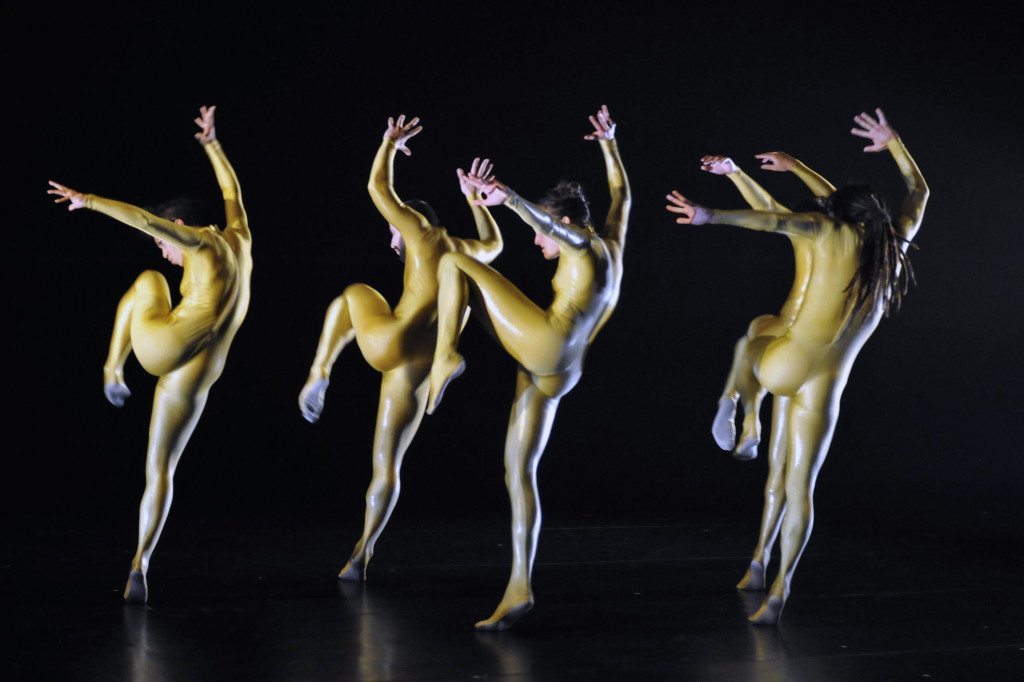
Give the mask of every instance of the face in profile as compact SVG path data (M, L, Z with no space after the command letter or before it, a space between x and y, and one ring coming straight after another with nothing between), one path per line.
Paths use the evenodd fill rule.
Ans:
M183 266L183 255L181 249L176 246L158 238L154 238L155 242L160 249L164 258L173 264L179 266Z
M557 259L560 255L560 248L558 243L550 237L536 231L535 235L534 244L541 247L542 254L546 260ZM572 221L567 217L561 217L561 222L568 224Z
M406 256L406 246L403 238L399 231L394 226L389 224L389 228L392 236L390 245L403 263L405 262Z

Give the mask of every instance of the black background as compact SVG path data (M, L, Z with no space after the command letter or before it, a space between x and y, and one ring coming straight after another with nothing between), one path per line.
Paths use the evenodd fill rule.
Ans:
M454 172L478 155L493 159L498 176L529 198L563 178L581 180L601 218L609 206L603 163L586 117L604 103L611 109L634 196L620 305L589 352L584 379L562 402L539 474L547 524L573 520L740 518L757 528L766 463L739 464L716 448L708 430L737 339L755 315L777 311L792 280L792 254L786 238L723 226L681 227L664 209L666 193L674 188L711 207L742 207L731 182L699 171L701 154L728 154L786 204L804 197L796 178L758 171L754 153L784 149L836 182L870 180L898 207L904 186L889 153L863 154L864 141L849 134L854 114L882 106L914 156L933 191L912 259L918 280L899 315L884 321L858 358L843 399L838 428L818 485L818 532L870 531L873 524L903 526L907 534L971 534L1019 548L1021 465L1021 257L1019 60L1009 18L925 2L867 3L831 7L680 3L665 11L641 3L517 5L280 6L231 12L184 4L26 14L8 24L24 45L7 44L9 170L6 332L8 340L6 523L45 531L72 523L114 523L129 555L134 543L154 379L130 359L125 376L134 396L120 411L103 400L101 371L117 300L143 268L159 268L177 289L178 275L148 239L101 215L51 205L46 180L144 206L181 194L203 197L211 207L202 222L223 223L216 183L191 122L201 105L217 105L217 133L239 177L255 243L251 309L179 468L166 543L178 517L237 517L238 526L278 521L322 528L344 560L362 517L379 380L353 346L337 361L322 422L310 426L296 405L329 302L349 283L365 282L397 301L402 268L388 248L389 233L364 188L388 115L419 115L425 129L395 163L398 194L430 200L453 235L474 234ZM514 382L514 363L472 322L460 346L469 364L437 414L427 417L406 458L401 501L392 524L419 517L508 518L501 451ZM554 264L542 260L529 231L509 211L495 210L507 247L494 265L541 305L548 304Z

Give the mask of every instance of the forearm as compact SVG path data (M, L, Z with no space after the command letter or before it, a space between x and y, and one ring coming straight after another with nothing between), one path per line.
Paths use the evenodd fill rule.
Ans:
M763 211L777 211L787 212L788 210L780 204L761 186L741 169L737 169L736 171L726 174L752 209Z
M400 202L393 188L393 166L396 150L394 141L390 139L385 139L378 149L372 166L367 188L375 205L383 213L394 210Z
M240 185L234 170L223 151L219 141L213 140L203 146L212 166L224 200L228 226L246 224L244 210L241 200L241 194Z
M809 188L814 195L819 197L830 196L835 190L835 186L820 175L801 162L795 160L795 164L791 171L795 175Z
M182 248L187 249L198 245L198 236L195 229L160 218L144 210L133 205L87 193L85 197L85 207L104 214L145 233Z
M605 237L618 242L624 241L629 213L631 208L631 191L628 179L619 152L616 141L601 138L599 142L606 165L611 203L605 230Z
M908 192L898 221L900 230L904 238L911 239L915 234L921 223L930 191L918 167L899 137L895 137L887 143L887 147L895 160L904 179Z
M396 153L395 141L388 138L383 140L374 159L367 187L372 200L383 217L398 230L406 241L415 240L420 234L424 226L415 212L404 205L393 188L393 165Z
M473 215L479 236L478 248L475 255L478 260L489 262L498 256L503 248L503 241L501 233L489 210L485 207L474 204L474 200L482 198L478 192L474 192L466 198Z
M219 141L213 140L203 146L213 168L224 199L238 201L240 197L240 187L235 173L224 153Z
M903 177L909 193L921 196L925 200L929 192L927 185L916 163L911 156L900 138L895 137L887 143L887 147L896 162Z
M817 230L817 222L813 219L814 214L797 214L786 212L773 212L753 210L712 210L710 218L708 222L712 224L727 224L754 230L806 236Z
M582 248L585 244L587 239L580 229L557 220L538 206L522 198L510 188L506 188L508 196L504 202L504 205L516 212L524 222L531 226L534 230L554 239L560 243L575 248Z

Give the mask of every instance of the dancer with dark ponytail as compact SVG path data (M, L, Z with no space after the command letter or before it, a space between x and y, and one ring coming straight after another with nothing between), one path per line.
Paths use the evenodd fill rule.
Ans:
M774 395L769 470L760 535L749 569L737 587L752 590L765 588L765 571L774 542L781 532L781 567L761 607L749 618L754 624L776 625L789 595L792 577L813 526L813 495L816 478L825 459L838 417L840 398L857 355L884 316L898 308L912 275L906 252L922 221L929 190L920 171L880 108L874 117L861 112L851 133L871 140L864 152L890 150L909 190L899 215L893 221L880 198L867 186L843 186L819 201L819 210L799 213L713 210L693 203L677 192L668 195L668 210L679 215L678 224L727 224L809 240L810 272L803 294L785 327L747 337L744 354L759 385Z

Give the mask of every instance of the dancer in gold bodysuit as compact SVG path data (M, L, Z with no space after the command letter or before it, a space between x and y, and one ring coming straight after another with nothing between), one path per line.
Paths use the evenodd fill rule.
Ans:
M519 289L492 268L458 254L445 255L440 265L439 324L436 352L430 378L430 413L434 412L448 383L464 370L464 360L456 351L462 317L471 298L482 322L518 363L517 387L505 445L506 482L512 505L513 566L505 594L492 616L476 624L478 629L505 630L533 606L531 574L541 523L541 512L536 483L537 466L546 445L560 399L573 388L581 376L586 350L615 307L620 291L623 251L631 200L630 191L614 137L615 128L606 106L589 118L595 129L586 139L599 141L604 156L612 201L604 230L599 235L591 226L588 207L577 186L559 186L536 206L498 182L471 176L470 181L486 195L479 203L487 205L503 204L514 210L536 232L535 241L547 259L559 258L553 284L554 300L546 311L529 300Z
M396 150L411 154L405 142L422 130L416 117L407 124L403 115L396 122L391 118L372 167L368 188L375 205L390 225L393 248L405 262L403 294L393 311L378 292L364 284L352 284L330 304L309 376L299 396L299 407L307 421L316 422L321 414L332 367L343 348L355 339L367 363L383 374L373 448L373 476L367 493L364 531L339 578L363 581L375 544L398 500L402 459L420 425L427 404L428 378L437 335L438 264L445 254L455 254L488 263L499 255L503 247L501 235L487 208L474 203L480 196L460 168L456 174L474 216L480 240L449 237L445 229L437 226L432 209L419 199L402 203L393 187L393 163ZM469 173L475 177L490 178L491 164L486 160L474 159Z
M723 450L732 450L735 458L742 461L756 458L761 436L759 410L766 391L757 381L746 355L747 340L763 336L780 336L792 322L801 305L811 272L811 242L806 237L788 234L794 250L795 272L794 282L786 301L778 315L762 315L752 321L745 336L740 338L735 347L734 358L712 427L713 437ZM751 208L764 211L789 212L727 156L704 156L701 169L717 175L725 175L734 183ZM806 184L817 197L829 196L836 189L829 182L797 160L781 151L754 155L762 161L762 169L774 171L791 171ZM742 404L744 415L742 434L737 445L735 431L735 417L737 402Z
M251 258L251 237L236 176L215 136L214 107L202 107L196 122L201 131L195 135L209 157L225 201L226 228L186 226L180 219L173 222L130 205L73 190L51 181L49 194L57 195L56 203L67 202L69 210L86 208L101 212L152 236L168 261L183 267L180 302L173 307L167 279L155 271L143 272L119 302L107 360L104 365L104 392L110 402L119 408L130 395L123 376L124 365L132 350L145 370L158 378L154 398L147 454L146 487L140 506L139 539L124 597L129 602L147 601L146 577L151 557L167 517L172 499L174 470L206 404L209 390L221 375L231 342L245 318L250 298Z
M769 474L759 540L750 567L738 586L742 589L761 589L764 585L764 573L774 541L781 531L781 559L779 572L760 608L749 619L756 624L777 624L788 596L793 573L809 538L813 520L813 495L815 480L827 453L838 415L840 397L857 354L891 307L899 305L910 274L905 252L921 224L929 190L915 163L879 108L874 118L864 112L854 118L859 127L850 132L870 140L865 152L891 151L909 191L897 220L891 220L883 204L868 186L841 187L821 202L821 211L798 213L712 210L693 203L677 192L668 195L668 210L681 215L676 221L682 224L729 224L757 230L773 231L809 240L811 274L793 316L782 334L762 334L748 339L745 353L758 383L774 395Z

